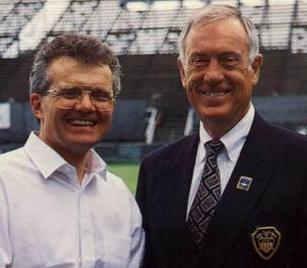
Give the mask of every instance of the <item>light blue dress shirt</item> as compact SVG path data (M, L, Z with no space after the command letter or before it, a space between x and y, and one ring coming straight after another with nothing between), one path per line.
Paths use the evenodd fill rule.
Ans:
M0 267L25 268L35 268L49 267L66 268L70 267L95 268L105 267L114 268L124 267L135 268L139 267L143 256L144 240L144 232L141 226L142 222L141 214L133 196L121 179L108 171L104 162L95 152L91 151L86 173L81 185L74 167L69 164L58 154L32 132L24 147L0 156Z

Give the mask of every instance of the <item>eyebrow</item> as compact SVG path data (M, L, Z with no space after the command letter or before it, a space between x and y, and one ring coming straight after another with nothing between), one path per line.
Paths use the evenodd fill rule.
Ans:
M224 52L211 54L209 53L195 52L190 55L189 58L202 57L213 57L211 56L215 57L226 56L230 55L235 56L239 58L242 58L241 54L237 52L233 51L226 51Z
M101 91L106 92L111 92L112 94L112 89L105 88L92 86L75 86L71 85L73 86L68 86L58 87L59 90L73 89L82 90Z

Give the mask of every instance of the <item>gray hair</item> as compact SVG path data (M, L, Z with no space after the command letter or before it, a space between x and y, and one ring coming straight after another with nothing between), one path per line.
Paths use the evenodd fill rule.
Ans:
M41 46L36 55L31 70L29 82L30 86L29 93L38 93L44 95L48 89L51 83L50 79L48 77L48 68L53 60L63 56L68 56L76 60L82 64L89 65L108 65L113 75L113 92L115 96L118 95L121 89L120 76L120 65L118 59L110 48L95 37L70 33L56 36L52 41Z
M180 35L178 44L179 52L179 58L184 64L185 60L186 40L189 33L192 28L198 25L203 25L222 20L232 18L239 20L242 24L247 34L248 39L249 43L249 60L251 63L259 52L259 46L258 33L254 25L251 20L247 17L242 15L241 11L237 8L232 6L226 5L207 5L191 16L182 30Z

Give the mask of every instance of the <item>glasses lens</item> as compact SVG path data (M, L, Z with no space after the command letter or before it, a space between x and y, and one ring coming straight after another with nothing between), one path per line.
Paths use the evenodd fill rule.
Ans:
M70 89L63 89L58 92L57 92L55 96L56 98L56 106L62 109L71 109L80 101L81 101L84 94L88 94L89 95L93 105L99 110L102 111L109 111L112 109L113 103L113 97L107 92L99 90L95 90L91 91L92 90Z
M59 108L64 109L71 109L76 103L80 96L81 92L80 90L73 88L71 89L62 89L56 92L55 96L56 98L56 104Z
M113 101L109 102L98 102L94 100L93 102L96 108L101 111L110 111L112 109L113 105Z

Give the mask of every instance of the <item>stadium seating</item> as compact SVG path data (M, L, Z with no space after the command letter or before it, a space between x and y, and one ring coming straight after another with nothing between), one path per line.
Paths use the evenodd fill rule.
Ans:
M176 65L178 53L177 43L182 25L196 10L188 5L191 1L179 1L175 8L161 9L153 2L144 10L130 10L120 0L71 0L67 8L61 15L50 31L45 33L42 42L66 31L75 31L96 36L109 44L119 57L122 67L122 78L123 90L117 106L118 110L124 109L115 115L114 125L104 143L112 156L114 151L120 152L130 150L131 155L141 155L150 146L170 142L195 129L195 120L191 128L191 115ZM276 95L290 99L294 95L307 96L307 78L306 74L307 62L307 2L299 0L278 1L248 0L213 0L205 1L218 4L225 3L239 6L244 14L249 15L256 24L259 31L261 50L265 59L260 80L254 92L255 98L268 98L262 102L273 101L278 105L286 105L270 98ZM23 0L17 1L1 0L0 5L0 74L0 101L13 100L18 103L27 101L28 75L35 51L19 51L19 33L40 11L47 1ZM286 122L285 117L276 123L293 128L306 124L289 115L290 122ZM136 150L131 144L137 143L148 144L144 148ZM126 149L112 147L112 143L121 143ZM299 105L302 116L307 117L307 111ZM16 58L8 59L12 54ZM274 117L267 117L274 122ZM117 131L125 128L125 132ZM149 135L147 129L152 129ZM132 132L133 128L139 131ZM16 134L16 138L21 136Z
M6 51L8 51L11 47L16 48L13 50L17 53L12 53L13 57L14 55L18 55L18 38L19 34L23 28L39 11L43 6L46 0L33 1L35 0L29 0L11 1L5 0L0 2L0 56L11 57L10 55L6 55Z

